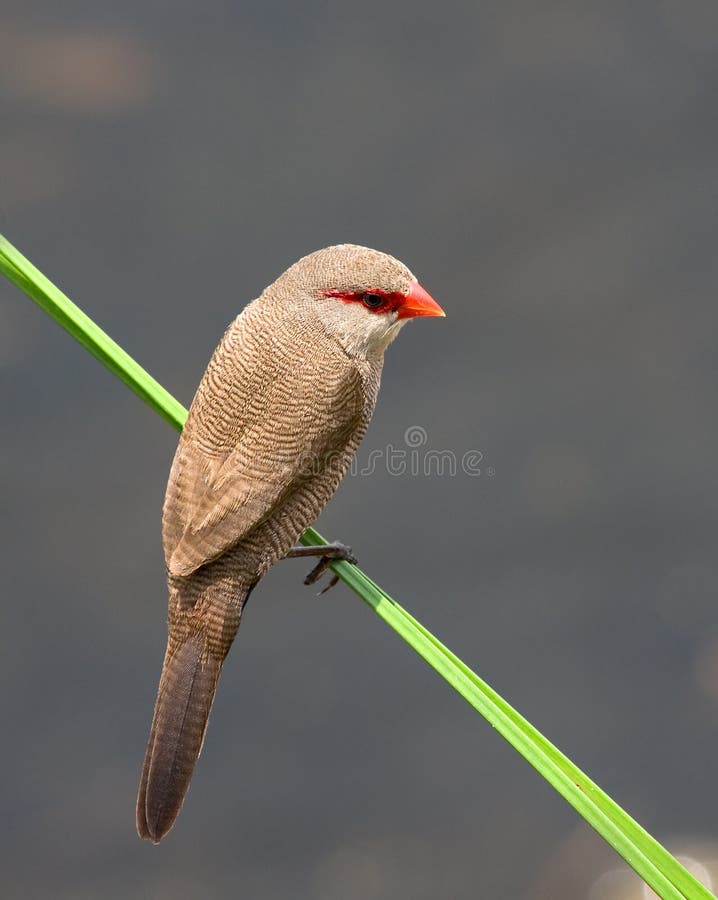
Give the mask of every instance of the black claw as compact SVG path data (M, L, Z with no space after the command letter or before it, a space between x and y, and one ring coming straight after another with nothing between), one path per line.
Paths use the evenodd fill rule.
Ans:
M322 557L312 570L306 576L303 583L307 586L314 584L324 573L328 567L329 559L328 557Z
M340 579L338 575L332 573L332 576L326 585L319 591L317 596L320 596L324 594L332 588L338 583Z
M306 556L313 555L310 550L314 550L322 554L317 564L304 579L304 584L308 586L316 583L326 572L331 562L338 560L346 561L352 564L356 564L357 560L349 547L339 542L333 542L329 544L313 548L301 548L303 552L291 554L299 556ZM325 593L338 583L339 577L333 573L331 578L319 593L320 595Z

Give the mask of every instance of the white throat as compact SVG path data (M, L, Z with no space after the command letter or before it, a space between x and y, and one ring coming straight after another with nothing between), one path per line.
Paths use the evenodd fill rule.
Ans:
M398 318L396 311L381 313L371 312L359 303L345 303L329 297L327 302L322 306L321 316L324 326L339 342L348 355L359 357L381 356L408 319Z

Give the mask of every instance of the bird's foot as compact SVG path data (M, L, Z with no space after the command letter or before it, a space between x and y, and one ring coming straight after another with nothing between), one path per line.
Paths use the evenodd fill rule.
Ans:
M343 560L355 565L358 561L349 547L340 542L336 541L327 544L312 546L296 546L291 548L286 558L320 557L319 561L304 579L304 584L309 586L316 583L326 572L330 563L336 560ZM334 573L329 581L319 593L320 596L329 590L338 583L339 577Z

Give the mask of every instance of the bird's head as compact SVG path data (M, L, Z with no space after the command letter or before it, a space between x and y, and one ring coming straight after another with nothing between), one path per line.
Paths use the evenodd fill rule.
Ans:
M401 328L409 319L421 316L445 316L443 311L405 265L390 255L357 245L343 244L319 250L299 260L275 283L284 302L288 302L316 321L321 329L337 339L349 355L366 357L382 353Z

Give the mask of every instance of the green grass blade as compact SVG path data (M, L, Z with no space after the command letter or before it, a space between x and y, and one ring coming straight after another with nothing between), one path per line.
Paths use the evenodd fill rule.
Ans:
M6 239L0 234L0 269L4 275L32 299L83 346L156 412L180 431L188 414L183 406L139 365L60 290L36 268Z
M330 567L364 601L511 744L624 859L660 897L672 900L716 900L673 856L485 682L357 567L344 562L335 562ZM171 395L4 238L0 235L0 271L31 298L154 410L178 430L182 429L187 413L183 406ZM311 527L301 537L304 545L321 544L325 540Z
M495 691L395 601L356 567L337 561L330 566L353 590L472 706L543 776L661 897L709 900L715 896L698 882L670 853ZM324 538L311 528L300 539L306 545L324 543Z
M610 818L636 845L644 847L646 852L675 885L688 896L694 896L690 892L695 886L695 880L676 859L581 770L480 678L408 613L395 604L412 623L473 682L477 689L488 696L526 735L528 739L556 764L557 768L564 773L577 788L591 797L597 808ZM714 896L699 883L698 897L709 898Z

